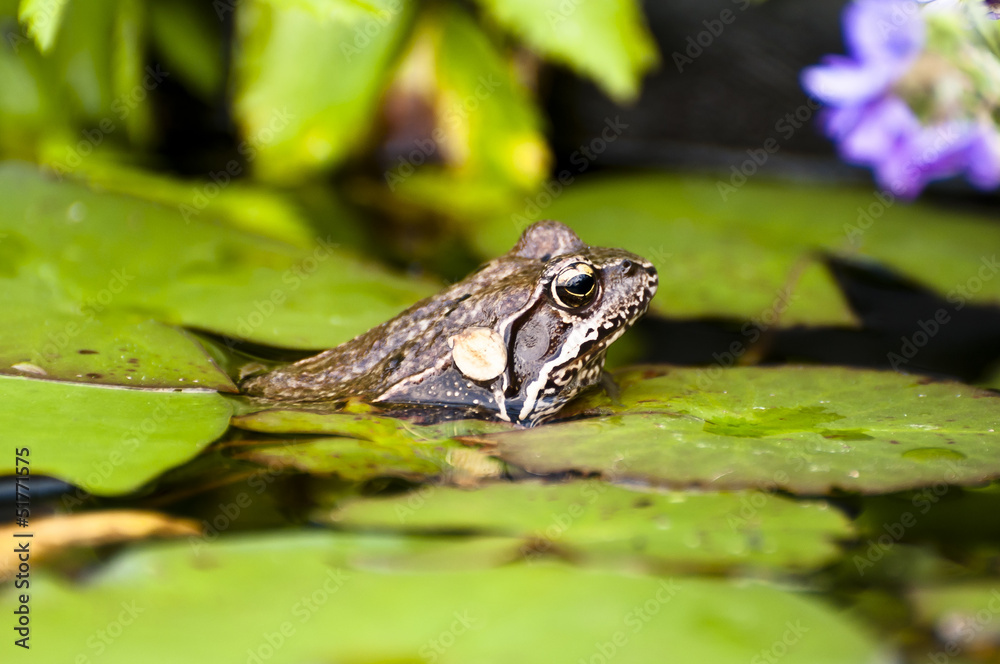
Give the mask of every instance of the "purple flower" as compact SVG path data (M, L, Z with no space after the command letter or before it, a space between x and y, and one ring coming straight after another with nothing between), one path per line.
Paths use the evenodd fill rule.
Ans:
M910 68L922 51L924 40L924 24L917 4L911 0L856 0L845 8L843 16L845 39L850 56L827 55L822 65L808 68L803 72L803 85L819 100L836 107L861 105L879 97Z
M825 132L838 143L839 153L847 162L872 167L878 184L902 197L913 198L931 181L963 174L976 186L989 189L1000 185L1000 139L991 125L956 119L925 126L909 106L892 88L908 73L924 50L925 25L918 3L913 0L855 0L844 11L844 30L849 56L827 56L822 64L805 70L802 77L805 89L828 106L820 117Z

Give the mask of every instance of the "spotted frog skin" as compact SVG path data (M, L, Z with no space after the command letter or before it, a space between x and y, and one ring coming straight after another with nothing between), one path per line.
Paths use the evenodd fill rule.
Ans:
M469 407L491 413L498 418L530 427L554 416L568 400L601 380L607 348L645 313L659 283L655 269L647 260L623 250L586 246L569 227L555 221L541 221L527 228L513 249L440 293L415 304L395 318L335 348L243 382L246 393L270 400L315 401L357 396L375 402ZM471 366L462 350L482 359L483 365Z

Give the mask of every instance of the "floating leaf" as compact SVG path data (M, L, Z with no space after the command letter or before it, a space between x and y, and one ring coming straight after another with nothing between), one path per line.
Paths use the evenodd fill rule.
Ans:
M382 554L418 550L426 561L432 550L411 538L387 538L382 544L341 535L285 532L207 544L195 555L189 543L156 545L127 553L82 587L42 573L32 576L32 634L59 634L59 638L30 643L46 661L68 661L88 650L87 641L118 619L120 628L101 654L102 663L221 661L234 658L283 664L325 661L374 662L575 662L613 656L617 664L670 660L744 664L762 653L788 663L890 662L861 628L809 596L726 579L666 578L584 571L563 565L509 565L493 569L381 572L356 568L352 562L374 549ZM437 542L442 562L453 558L454 545ZM4 606L17 606L9 588L0 593Z
M123 194L178 210L184 223L190 223L195 220L206 222L222 222L235 228L304 248L309 248L315 234L308 221L287 196L258 187L249 186L237 178L245 173L242 165L232 160L225 169L209 172L207 180L182 180L151 172L113 164L89 162L73 173L95 190Z
M201 345L182 330L170 327L141 315L103 310L105 306L96 300L82 307L56 299L43 285L25 278L4 281L6 288L5 316L0 329L0 374L41 377L53 380L139 387L201 387L235 393L236 389L230 380L210 359ZM128 273L112 283L111 288L126 288ZM114 295L108 290L109 301Z
M976 484L1000 477L1000 401L995 394L957 383L931 381L894 373L835 368L784 367L780 368L692 369L659 367L621 374L622 406L594 393L569 406L565 416L586 413L603 416L474 438L497 446L496 453L503 459L537 475L566 472L599 473L609 478L675 486L699 485L715 489L778 488L800 494L821 494L837 489L866 493L888 492L943 483Z
M909 205L863 189L779 184L752 180L729 193L730 181L660 175L609 179L576 184L577 173L571 168L556 174L549 192L542 191L505 216L477 226L470 236L486 257L508 250L524 227L536 219L551 218L567 222L588 244L626 248L653 261L660 275L660 293L652 302L652 311L675 317L733 317L761 322L751 333L781 324L850 325L854 319L832 277L809 257L817 250L876 260L949 296L951 303L1000 303L1000 265L990 247L1000 246L1000 228L988 218L942 211L926 204Z
M404 420L364 413L337 412L306 409L278 408L268 408L232 418L234 426L251 431L276 434L323 434L353 437L367 440L406 443L415 442L429 442L461 436L476 435L512 429L512 424L479 420L467 420L445 421L432 424L412 424Z
M233 417L233 425L247 430L275 434L298 434L296 438L280 441L240 441L234 456L272 467L287 467L314 474L335 474L346 480L360 481L380 477L392 476L415 480L444 479L459 483L473 482L483 477L495 477L501 472L497 462L456 442L455 437L508 429L510 425L475 420L447 422L430 425L415 425L399 419L360 414L314 412L303 410L274 409ZM305 438L301 435L327 433L327 437Z
M581 74L592 78L613 97L620 101L632 100L638 96L641 77L659 61L655 43L645 25L639 4L634 0L606 0L599 2L585 2L569 0L478 0L497 21L509 29L547 58L567 64Z
M182 392L121 389L66 384L29 379L0 377L0 430L5 431L10 447L29 449L31 474L49 475L76 485L93 494L116 495L133 491L164 471L189 460L227 429L231 410L224 398L213 392ZM15 474L14 456L0 462L0 474Z
M138 313L162 322L213 331L232 338L282 346L314 349L332 347L390 318L433 289L426 282L399 278L340 249L323 236L304 250L257 237L195 217L186 224L180 211L126 196L97 193L78 183L52 181L22 165L0 166L0 198L8 202L0 227L9 237L0 243L0 287L7 290L41 282L63 302L73 303L75 307ZM18 274L18 283L2 277Z
M531 560L554 549L574 560L636 559L675 569L712 569L756 565L802 568L822 566L840 553L833 540L851 537L852 529L844 516L824 503L797 502L760 492L683 494L638 492L596 481L578 481L552 485L529 482L491 484L474 491L446 487L426 488L391 498L357 499L321 517L343 527L407 533L462 532L522 538L521 554Z
M273 2L250 0L237 11L234 67L234 112L244 138L240 150L253 165L255 174L262 179L289 183L341 161L364 140L373 121L380 91L389 74L390 61L408 23L412 3L389 0L372 0L364 6L345 0L330 0L324 19L301 8L305 3Z

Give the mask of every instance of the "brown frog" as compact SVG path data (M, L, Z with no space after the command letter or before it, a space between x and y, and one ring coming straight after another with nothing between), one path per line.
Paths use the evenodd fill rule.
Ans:
M248 394L272 400L313 401L358 396L374 402L472 407L487 411L504 420L532 426L554 416L574 395L601 381L606 349L644 314L658 286L656 269L647 260L623 250L588 246L568 227L556 221L540 221L526 229L512 251L488 263L462 281L410 307L395 318L335 348L245 381L242 387Z

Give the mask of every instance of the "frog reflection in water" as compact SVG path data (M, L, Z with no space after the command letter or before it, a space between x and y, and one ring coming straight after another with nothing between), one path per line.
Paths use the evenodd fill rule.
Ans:
M586 388L600 382L607 348L644 314L657 288L657 272L647 260L623 250L586 246L569 227L555 221L541 221L527 228L513 249L442 292L416 304L395 318L333 349L245 381L242 388L251 395L274 400L311 401L358 396L374 402L472 407L494 413L498 418L531 427L555 415L564 404Z

